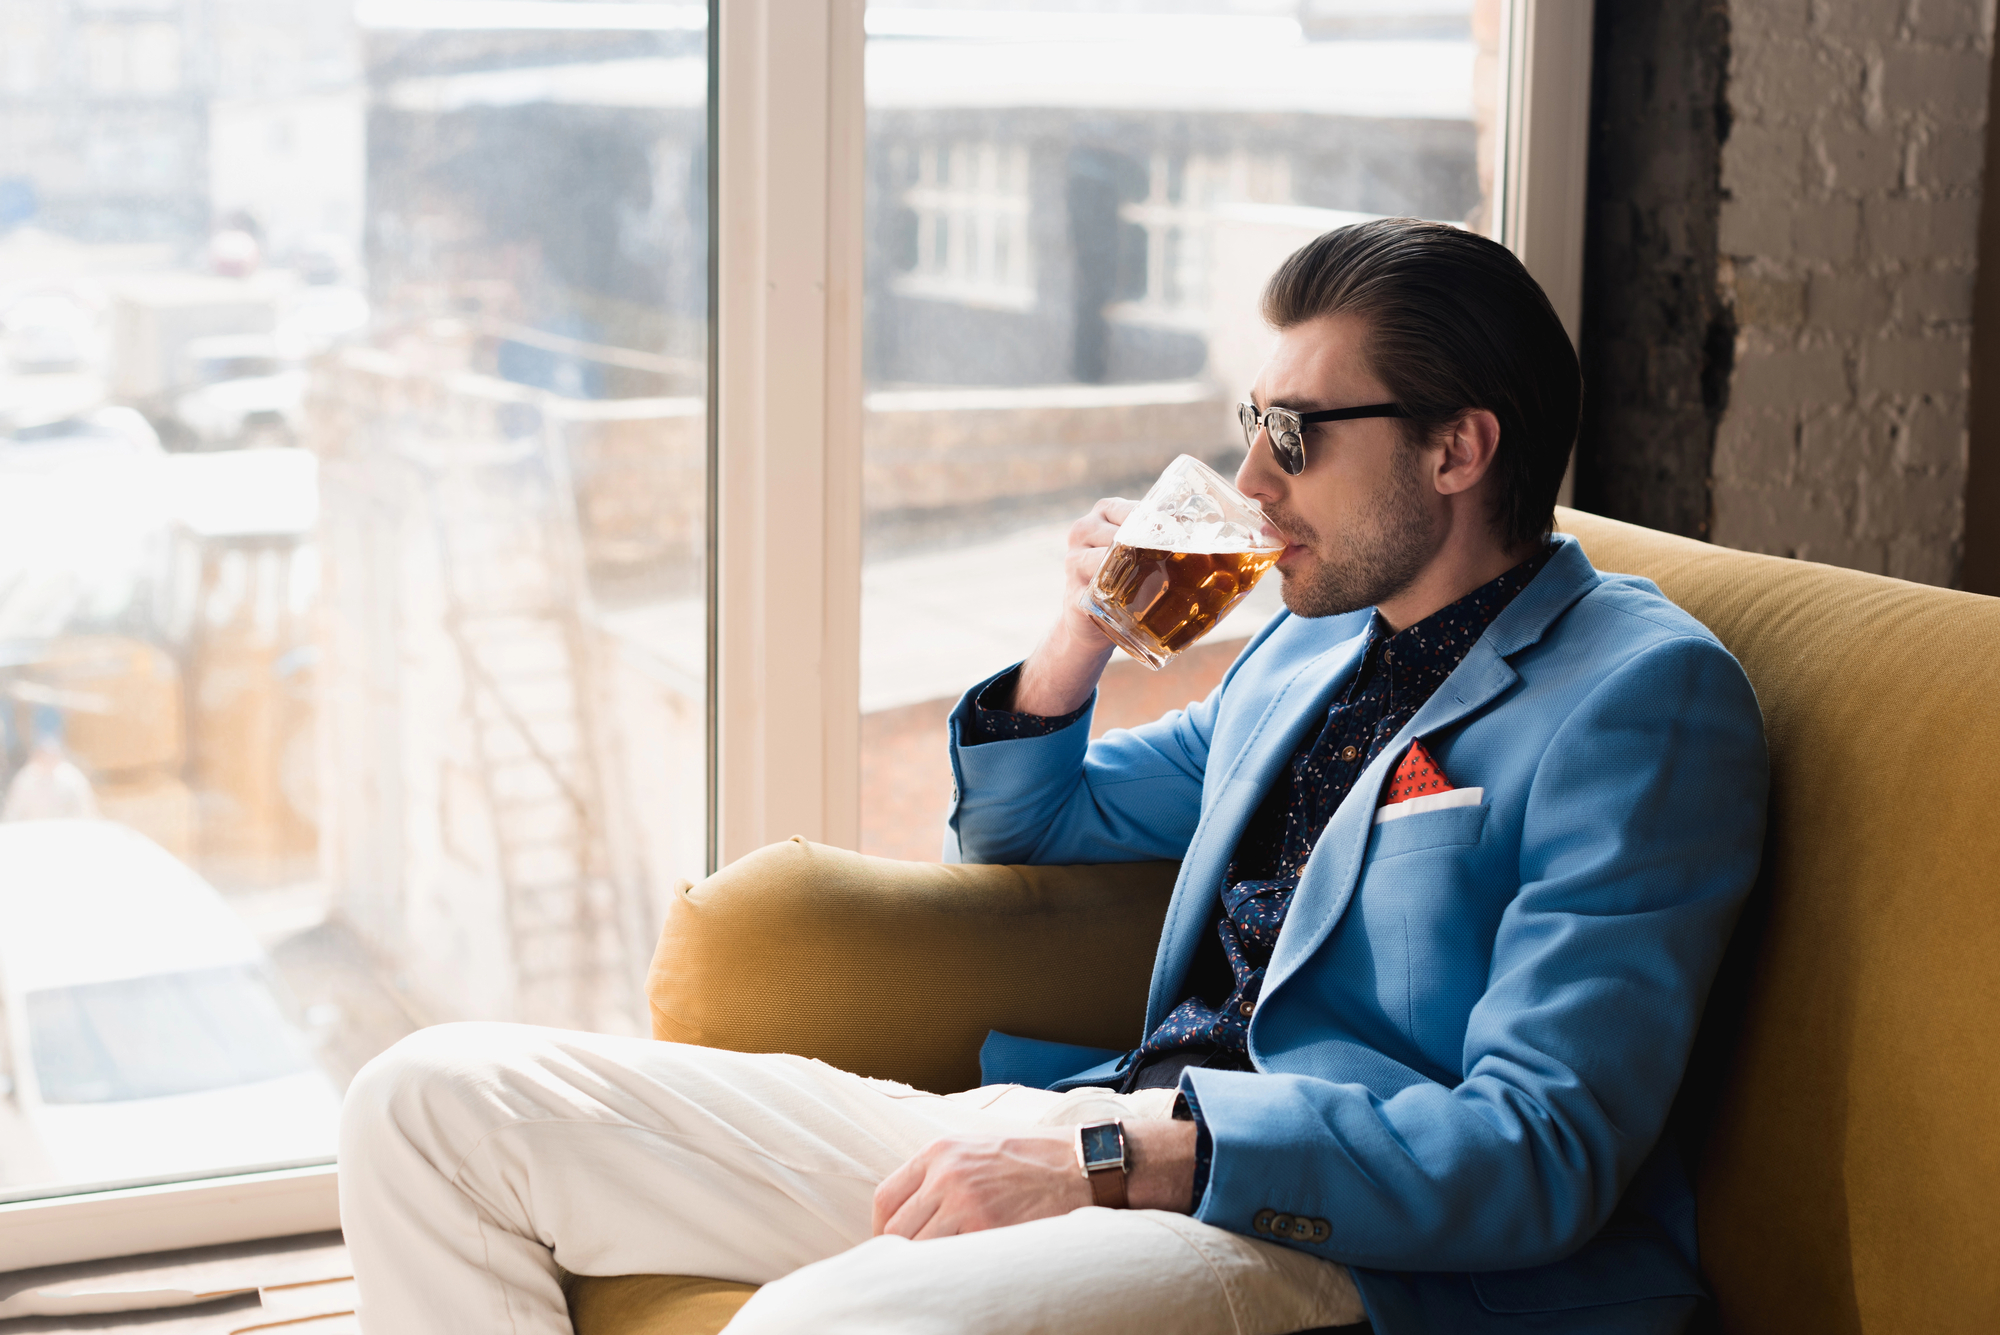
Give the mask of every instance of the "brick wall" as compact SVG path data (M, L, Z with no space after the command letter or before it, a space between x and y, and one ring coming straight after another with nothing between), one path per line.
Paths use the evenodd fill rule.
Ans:
M1711 536L1725 545L1805 557L1943 585L1953 582L1962 552L1969 347L1993 14L1989 0L1747 0L1733 5L1728 93L1734 126L1723 148L1719 279L1739 324L1728 403L1714 442Z
M1607 512L1663 524L1735 547L1805 557L1943 585L1958 581L1965 530L1968 371L1994 0L1601 0L1586 312L1605 340L1585 353L1596 404L1580 453L1581 500ZM1671 48L1664 78L1634 85L1603 77L1634 52L1660 66L1648 27L1690 34L1689 49ZM1657 88L1699 91L1708 67L1722 74L1719 108L1669 106ZM1661 289L1654 318L1619 336L1648 280ZM1651 424L1678 421L1680 434L1633 431L1606 403ZM1706 457L1706 498L1689 490ZM1699 11L1719 20L1703 27L1685 16ZM1696 384L1706 391L1700 415L1691 406Z

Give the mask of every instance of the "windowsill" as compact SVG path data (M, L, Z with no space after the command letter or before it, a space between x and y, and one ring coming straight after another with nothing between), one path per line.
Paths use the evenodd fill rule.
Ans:
M325 1231L339 1228L336 1165L321 1164L154 1185L118 1188L0 1204L0 1254L9 1270Z
M1208 330L1208 311L1204 308L1178 306L1142 301L1123 301L1105 307L1105 317L1113 323L1153 330L1200 335Z
M906 274L892 281L890 289L900 296L1013 313L1024 313L1034 310L1038 294L1031 288L1000 287L958 282L951 279L917 274Z

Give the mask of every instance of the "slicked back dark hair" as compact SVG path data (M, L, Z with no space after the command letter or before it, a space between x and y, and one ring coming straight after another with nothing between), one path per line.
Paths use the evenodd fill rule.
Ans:
M1324 316L1346 313L1362 317L1368 328L1366 346L1371 368L1409 415L1403 424L1411 444L1426 444L1468 410L1486 409L1500 422L1493 521L1510 547L1547 535L1553 524L1553 506L1578 430L1582 389L1579 360L1545 293L1512 253L1494 241L1444 223L1395 217L1353 225L1324 234L1289 256L1268 282L1261 301L1265 320L1281 331Z

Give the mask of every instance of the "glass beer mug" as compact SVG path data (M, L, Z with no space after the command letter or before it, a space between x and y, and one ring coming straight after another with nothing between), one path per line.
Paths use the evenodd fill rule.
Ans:
M1156 671L1218 624L1281 556L1284 544L1264 534L1262 512L1217 472L1189 455L1175 458L1120 527L1110 551L1078 602L1111 640Z

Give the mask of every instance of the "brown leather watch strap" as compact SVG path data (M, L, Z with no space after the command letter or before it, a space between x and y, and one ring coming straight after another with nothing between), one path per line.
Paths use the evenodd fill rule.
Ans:
M1128 1171L1120 1167L1103 1169L1087 1174L1095 1205L1101 1207L1123 1209L1128 1207Z
M1130 1148L1121 1122L1109 1121L1078 1126L1076 1133L1077 1160L1090 1187L1094 1204L1099 1207L1124 1209L1128 1207L1128 1173L1130 1162ZM1109 1150L1115 1146L1115 1157Z

